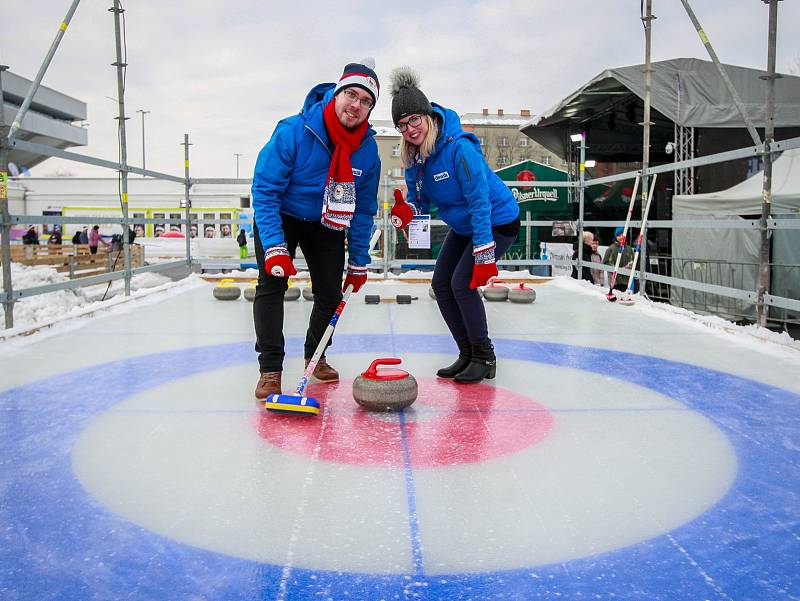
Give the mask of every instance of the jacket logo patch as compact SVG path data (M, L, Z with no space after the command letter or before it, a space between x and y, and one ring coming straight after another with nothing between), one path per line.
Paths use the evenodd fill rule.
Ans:
M449 178L450 177L448 172L446 171L434 175L433 177L436 182L444 180Z
M360 177L362 174L362 170L354 168L352 168L352 174L357 177Z

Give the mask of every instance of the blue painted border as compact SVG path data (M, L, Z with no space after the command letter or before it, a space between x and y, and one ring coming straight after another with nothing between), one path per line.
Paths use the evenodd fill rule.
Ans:
M415 558L415 573L401 576L381 576L294 569L284 599L549 599L612 598L645 600L706 599L758 600L791 598L800 592L800 394L698 366L629 353L550 343L497 339L497 356L614 375L618 378L667 395L712 419L733 443L741 470L731 490L714 508L673 532L620 550L562 564L496 572L425 577L421 558ZM250 342L181 350L127 359L62 374L0 393L0 599L97 599L220 600L277 598L282 567L228 557L171 541L109 513L86 494L71 472L70 451L79 435L97 416L129 396L180 377L255 361ZM335 352L449 353L454 352L449 336L384 335L337 335ZM288 340L287 355L300 356L302 339Z

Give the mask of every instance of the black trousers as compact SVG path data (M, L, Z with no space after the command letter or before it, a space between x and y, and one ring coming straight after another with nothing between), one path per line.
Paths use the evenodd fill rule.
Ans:
M310 317L304 345L304 355L307 360L311 358L342 297L341 289L343 277L345 254L344 246L345 232L332 230L322 225L319 221L309 222L282 215L282 222L285 240L290 254L294 260L298 244L306 261L313 286L314 302ZM282 371L285 352L285 340L283 332L284 318L284 294L288 287L288 279L270 276L264 269L264 251L257 229L254 224L254 236L259 275L253 306L253 311L256 339L255 349L258 354L260 370L267 372Z
M431 283L440 312L454 340L458 343L485 344L489 342L488 329L484 303L477 290L469 288L474 264L472 238L459 235L451 230L447 234L436 261ZM495 255L498 259L508 250L517 238L519 224L518 220L504 226L492 227L492 235L496 245Z

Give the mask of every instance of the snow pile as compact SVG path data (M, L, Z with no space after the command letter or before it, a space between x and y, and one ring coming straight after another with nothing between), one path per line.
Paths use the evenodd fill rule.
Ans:
M14 304L13 316L14 328L7 330L0 330L0 338L9 337L32 328L50 325L61 320L94 311L108 304L108 300L101 302L103 298L110 299L124 292L124 280L119 280L90 287L61 290L19 299ZM49 266L27 266L16 263L11 263L12 284L15 291L64 282L70 279ZM132 277L130 290L135 291L162 287L172 283L170 279L164 276L152 273L145 273Z
M738 342L748 344L757 344L762 350L765 343L773 343L785 349L800 351L800 340L795 340L786 332L776 332L754 325L739 325L716 316L698 314L683 308L664 303L654 302L638 294L632 296L635 302L634 306L619 306L626 310L642 311L662 319L667 319L683 325L690 325L707 330L711 330L718 334L731 336ZM570 278L554 278L551 285L588 295L595 296L607 303L606 294L608 290L584 280L577 280Z
M91 302L83 290L77 288L68 290L60 290L50 293L27 297L17 300L14 305L13 315L15 327L20 326L29 326L39 323L50 321L85 305ZM67 281L69 278L48 266L27 266L16 263L11 263L12 285L15 291ZM0 309L4 316L5 312Z

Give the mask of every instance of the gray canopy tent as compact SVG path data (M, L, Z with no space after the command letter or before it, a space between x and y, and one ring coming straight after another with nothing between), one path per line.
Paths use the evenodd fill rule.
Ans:
M757 289L760 240L760 232L750 229L687 229L675 228L672 235L673 276L692 280L753 291ZM672 196L673 220L715 219L728 220L757 219L761 212L763 177L763 171L726 190L703 194ZM774 231L771 240L771 294L800 300L800 229L783 229ZM784 152L773 164L771 216L778 219L800 218L800 148ZM700 300L705 304L714 303L714 313L733 319L754 316L755 310L751 303L714 296L710 299L692 291L671 287L671 303L703 312ZM797 320L800 316L774 307L769 314L774 317Z
M558 155L567 158L573 150L568 135L586 131L587 157L604 162L639 162L642 157L642 131L644 87L643 64L605 70L551 108L522 125L520 131ZM693 58L676 58L652 63L651 164L672 162L677 156L665 153L667 142L676 142L676 128L693 128L697 134L694 139L690 158L752 145L744 123L714 64L709 61ZM800 136L800 77L785 75L775 82L775 140ZM730 65L723 65L755 127L764 127L766 100L765 71ZM746 178L747 165L724 164L716 167L697 170L698 181L694 192L708 192L721 189Z

